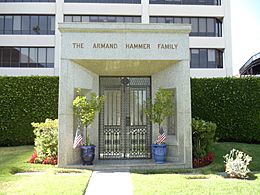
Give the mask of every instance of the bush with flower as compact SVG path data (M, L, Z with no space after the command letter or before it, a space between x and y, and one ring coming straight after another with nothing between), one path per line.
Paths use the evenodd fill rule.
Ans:
M211 153L212 145L215 141L215 137L216 125L217 124L198 119L192 119L192 138L193 148L192 146L193 152L193 167L195 168L205 166L210 164L214 160L214 156L212 152Z
M43 123L31 123L34 128L34 133L36 137L35 140L35 150L30 159L28 162L32 163L53 164L53 165L57 164L58 146L58 120L46 119L47 120Z

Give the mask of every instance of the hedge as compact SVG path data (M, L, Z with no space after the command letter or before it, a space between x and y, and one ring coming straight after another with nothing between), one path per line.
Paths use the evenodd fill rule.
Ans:
M260 78L246 77L248 78L225 78L203 79L191 79L192 109L192 118L198 118L216 123L217 127L216 134L217 138L221 141L232 141L254 143L260 143ZM33 144L34 138L33 129L31 125L32 122L43 122L46 118L55 119L58 117L58 77L0 77L0 146L11 146L18 145Z
M192 100L192 115L195 119L197 117L204 120L211 121L217 124L216 137L221 141L231 141L253 143L260 143L260 78L246 77L248 78L225 78L203 79L191 79L191 84L192 88L191 92Z
M58 116L58 86L59 84L58 77L0 77L0 146L12 146L32 144L34 143L34 138L33 129L31 123L34 122L43 122L47 118L56 119Z

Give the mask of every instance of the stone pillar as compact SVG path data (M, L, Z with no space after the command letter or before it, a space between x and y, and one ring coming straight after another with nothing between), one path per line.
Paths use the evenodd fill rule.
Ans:
M79 148L73 149L73 144L75 133L77 126L76 121L74 118L72 102L75 97L75 93L77 88L81 88L85 91L93 91L97 93L98 89L98 76L90 72L85 68L69 60L62 60L62 67L60 70L60 75L59 98L59 129L58 162L58 166L63 167L70 164L80 163L80 153ZM97 119L93 124L95 131L90 130L90 136L94 144L98 144Z
M74 81L72 72L73 70L73 66L69 60L62 60L61 63L62 68L60 68L59 87L59 131L58 154L58 167L62 167L73 161L72 157L74 152L72 148L73 144L74 129L73 118L73 112L72 103L74 96Z
M167 89L172 89L176 91L175 95L176 99L175 106L176 104L176 110L174 114L176 115L176 135L169 135L166 142L168 147L168 151L167 158L168 161L180 164L187 168L191 168L192 166L191 161L192 157L192 151L191 128L191 112L190 89L190 81L189 64L189 60L184 60L173 64L168 68L152 76L153 98L155 97L155 94L160 87ZM153 126L153 140L155 140L158 134L158 131L154 131L159 128Z

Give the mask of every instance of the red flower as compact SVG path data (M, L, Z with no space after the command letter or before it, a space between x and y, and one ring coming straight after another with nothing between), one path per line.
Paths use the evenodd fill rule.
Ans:
M31 157L28 161L30 163L37 163L48 164L57 165L58 159L57 161L57 156L51 157L46 157L43 161L39 158L38 157L37 153L35 150Z
M35 163L35 159L37 158L37 152L35 150L28 162L31 163Z
M214 154L211 152L209 152L206 156L196 159L193 160L193 167L196 168L206 166L213 162L214 158Z
M47 156L43 161L42 164L50 164L50 160Z
M57 163L57 157L50 157L52 158L47 157L43 160L42 164L47 164L56 165Z
M52 157L51 162L52 165L57 165L57 158L56 157Z

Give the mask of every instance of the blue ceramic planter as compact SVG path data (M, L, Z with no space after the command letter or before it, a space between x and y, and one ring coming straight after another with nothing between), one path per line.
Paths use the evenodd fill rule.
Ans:
M162 164L166 162L166 161L167 145L165 144L152 144L152 155L154 160L156 164Z
M83 165L93 165L93 161L95 156L95 147L97 146L82 146L80 147L81 153L81 158L83 162Z

